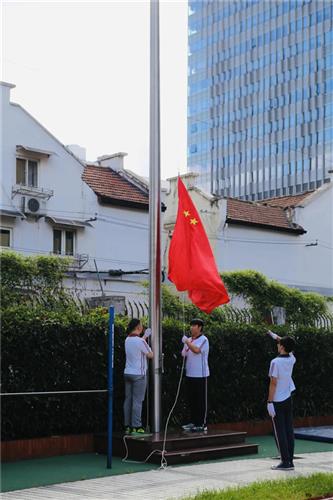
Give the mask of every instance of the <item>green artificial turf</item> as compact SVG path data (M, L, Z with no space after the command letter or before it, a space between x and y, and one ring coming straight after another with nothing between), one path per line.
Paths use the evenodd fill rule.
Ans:
M91 453L83 453L85 454L66 455L41 459L21 460L22 461L3 463L1 469L1 490L2 492L28 488L73 481L144 471L159 468L154 464L123 463L119 457L113 457L112 464L112 469L106 469L106 455L102 455Z
M238 459L247 458L265 458L274 457L278 455L276 445L273 436L261 436L255 437L251 436L246 438L246 442L251 443L255 443L259 445L259 453L256 455L247 456L243 457L238 457ZM320 442L305 440L295 439L295 450L296 460L298 455L306 453L321 452L326 452L333 451L333 444L331 443Z

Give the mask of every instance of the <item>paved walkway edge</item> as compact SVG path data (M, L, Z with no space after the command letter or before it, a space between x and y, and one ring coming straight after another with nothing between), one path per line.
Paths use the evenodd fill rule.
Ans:
M81 499L94 500L160 500L179 499L188 495L194 495L200 491L212 489L223 489L236 486L243 486L256 481L270 480L309 475L316 472L333 472L333 452L319 452L298 455L299 459L295 459L295 471L272 471L269 467L277 461L266 458L260 459L225 461L170 467L164 470L158 470L115 476L59 484L4 493L0 495L3 500L60 500L77 500Z

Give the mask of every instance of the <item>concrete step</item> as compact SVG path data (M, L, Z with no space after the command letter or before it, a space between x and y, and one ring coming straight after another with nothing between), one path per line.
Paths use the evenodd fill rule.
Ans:
M228 457L233 456L238 456L258 453L258 445L241 443L242 444L238 444L210 447L204 447L172 451L166 451L165 458L169 465L181 463L187 463ZM149 462L158 464L161 460L161 454L156 453L147 461Z
M171 432L167 433L167 447L168 451L191 448L195 448L213 446L211 447L231 444L244 443L246 435L245 432L222 430L224 431L208 430L209 431L195 433L191 432ZM138 447L148 449L163 449L164 433L147 434L142 436L127 436L126 441L129 448L137 449ZM99 434L95 436L95 447L97 452L106 453L106 448L107 438L106 434ZM114 433L113 438L113 442L114 452L120 452L124 449L124 445L123 441L124 433Z

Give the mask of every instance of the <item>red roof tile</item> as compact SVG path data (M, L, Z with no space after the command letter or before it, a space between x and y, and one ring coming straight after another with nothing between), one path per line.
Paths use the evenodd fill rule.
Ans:
M139 208L147 209L149 205L149 194L138 187L129 180L116 171L110 168L92 165L89 165L85 167L82 178L101 200L108 203L132 206Z
M232 198L227 198L227 222L237 224L253 225L259 227L264 227L268 229L286 231L296 233L302 233L306 232L302 227L289 221L287 212L283 208L267 205L262 205L255 202L244 201Z
M290 196L285 196L274 198L267 199L256 202L263 205L277 206L283 208L294 207L302 203L303 200L315 191L313 189L312 191L308 191L303 193Z

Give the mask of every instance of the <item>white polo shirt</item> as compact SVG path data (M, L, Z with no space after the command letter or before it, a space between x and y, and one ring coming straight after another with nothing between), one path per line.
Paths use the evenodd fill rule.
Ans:
M208 377L210 374L208 363L209 345L208 339L205 335L201 335L201 336L195 339L190 339L192 343L196 346L200 348L201 352L197 354L192 352L185 343L184 347L182 351L182 355L186 357L186 377L192 377L199 378Z
M274 377L277 379L277 383L273 400L275 402L280 402L290 398L291 392L295 390L295 386L292 377L293 367L296 361L295 356L291 353L288 355L280 355L272 360L270 364L269 377Z
M145 375L147 371L147 352L151 352L151 349L147 343L144 339L138 336L128 336L125 341L126 363L125 367L124 374L137 375Z

